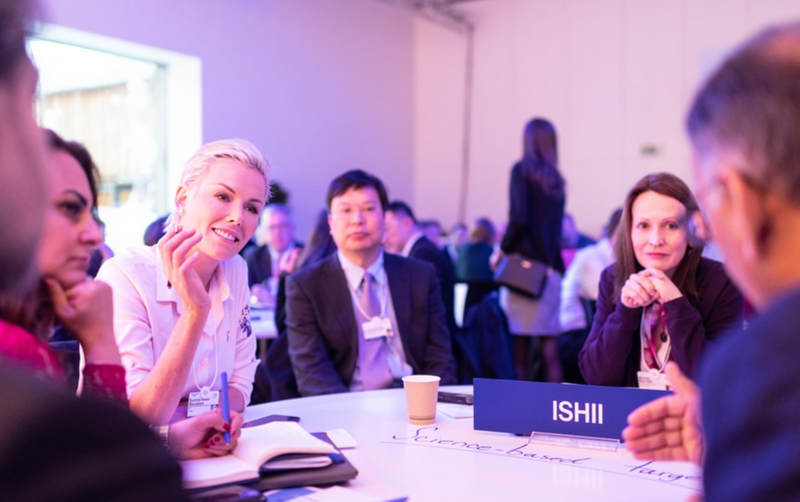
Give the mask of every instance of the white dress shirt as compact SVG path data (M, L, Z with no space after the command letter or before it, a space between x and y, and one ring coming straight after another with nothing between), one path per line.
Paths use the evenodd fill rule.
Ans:
M114 330L126 376L127 393L129 398L148 375L163 352L175 325L183 310L182 302L174 289L169 286L156 246L148 247L142 245L131 248L104 262L96 278L107 283L113 288ZM229 386L243 394L245 404L249 403L255 371L259 361L255 358L256 340L252 333L249 318L249 295L247 265L239 255L220 263L211 280L209 291L212 306L192 362L192 368L182 391L183 398L205 386L218 391L221 387L221 371L229 374Z
M419 231L414 234L408 239L400 253L401 256L408 257L414 245L418 240L424 236L423 232Z

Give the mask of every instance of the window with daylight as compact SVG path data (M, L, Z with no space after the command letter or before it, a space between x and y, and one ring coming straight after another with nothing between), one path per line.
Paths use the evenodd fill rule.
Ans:
M39 71L39 87L36 106L40 125L55 131L66 140L78 141L87 147L100 171L101 179L98 197L99 215L105 224L106 242L113 250L140 243L145 229L153 220L169 211L171 195L183 162L201 143L200 96L200 62L196 58L64 29L47 29L29 40L29 52ZM180 92L175 92L175 85L180 85Z

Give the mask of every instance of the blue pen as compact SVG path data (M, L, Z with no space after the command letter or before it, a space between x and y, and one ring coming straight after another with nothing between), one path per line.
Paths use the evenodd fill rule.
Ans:
M231 421L230 416L229 400L228 391L228 377L226 372L221 372L221 387L222 411L223 417L226 423L230 424ZM224 433L224 438L226 445L230 443L230 434L227 430Z

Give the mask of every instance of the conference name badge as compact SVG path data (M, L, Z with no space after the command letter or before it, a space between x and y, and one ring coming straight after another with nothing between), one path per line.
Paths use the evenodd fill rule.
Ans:
M639 388L643 389L660 390L669 390L669 388L665 374L655 369L652 369L648 371L638 371L637 376L638 376Z
M218 407L219 405L219 391L211 391L205 387L203 390L189 393L187 416L192 417L206 412Z
M376 338L393 336L393 333L390 319L386 317L377 317L377 316L367 321L362 323L362 330L365 340L371 340Z

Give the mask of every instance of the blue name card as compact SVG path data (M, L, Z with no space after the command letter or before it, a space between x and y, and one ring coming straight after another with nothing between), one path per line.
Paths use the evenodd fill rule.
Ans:
M627 426L627 415L641 405L671 393L666 391L630 388L558 384L534 382L475 378L474 383L474 429L527 435L536 432L614 439L620 439L622 430Z

